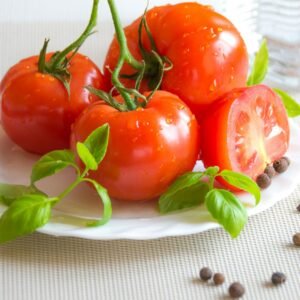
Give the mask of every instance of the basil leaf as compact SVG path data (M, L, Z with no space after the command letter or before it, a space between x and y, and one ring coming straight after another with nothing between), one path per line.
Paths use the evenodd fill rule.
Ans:
M77 148L77 152L80 158L85 165L89 170L96 170L98 169L98 165L94 157L90 152L88 148L83 143L79 142L78 142L76 146Z
M287 112L288 116L292 118L300 115L300 105L298 102L285 92L279 89L276 88L272 89L280 96Z
M219 167L215 166L211 167L208 167L205 171L204 173L208 176L213 176L217 175L217 174L219 171L220 170Z
M237 188L247 192L251 194L255 197L256 201L256 205L259 204L261 196L261 192L256 182L255 182L249 177L243 174L227 170L223 170L219 175L220 176L227 182L231 185Z
M4 184L0 183L0 201L4 203L6 206L10 206L14 201L21 197L25 195L32 194L41 194L45 195L35 187L33 186L16 185L8 184Z
M106 189L100 185L100 184L93 180L88 178L85 178L81 180L84 181L91 183L94 187L98 194L102 200L103 206L103 214L101 219L94 222L88 223L87 226L94 227L100 226L105 224L111 219L112 213L112 207L110 198Z
M16 201L12 203L10 207L3 214L0 219L0 243L4 243L12 240L18 237L34 232L38 228L42 227L49 221L51 214L51 202L54 202L45 196L39 194L37 195L29 195L22 197Z
M105 156L107 149L109 138L109 124L105 124L103 125L92 132L85 141L84 144L92 155L97 163L98 165L102 161Z
M195 207L199 205L205 201L205 197L209 190L208 184L200 181L186 188L179 190L175 193L169 196L165 197L159 199L159 209L160 213L168 213L174 211Z
M216 219L233 238L237 237L240 233L247 221L247 212L244 206L242 205L237 197L229 191L220 189L214 189L207 193L205 201L206 206L209 212L210 212L214 219Z
M252 70L249 76L247 81L247 85L250 86L261 83L265 78L268 70L269 61L269 57L267 43L265 39L264 39L260 47L260 48L255 57L253 67L252 65Z
M193 186L193 190L197 189L196 185L200 183L200 180L203 176L203 172L191 172L185 174L181 176L176 180L172 184L164 194L160 196L159 203L159 210L161 213L165 213L183 208L191 207L197 205L201 203L201 194L198 198L196 194L189 193L189 189ZM191 200L190 196L194 196ZM201 188L199 187L200 191L202 187L201 183Z
M32 184L44 178L54 174L60 171L69 166L71 166L77 169L78 171L78 168L75 162L75 158L73 153L71 151L67 150L56 150L58 151L53 151L41 157L39 161L33 166L31 177L31 182Z

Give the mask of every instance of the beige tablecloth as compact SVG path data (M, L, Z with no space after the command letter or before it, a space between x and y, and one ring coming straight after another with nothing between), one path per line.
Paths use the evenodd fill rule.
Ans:
M246 228L238 239L232 240L224 231L220 229L190 236L149 241L93 241L70 238L58 238L37 234L32 235L0 247L0 300L73 300L112 299L145 300L160 299L165 300L174 299L227 299L228 283L238 280L246 286L245 299L259 300L264 299L276 300L289 299L300 299L300 249L292 245L292 235L300 229L300 214L295 210L300 201L300 186L291 196L283 200L268 211L251 218ZM54 21L55 11L52 11L52 17L45 21L50 5L38 0L31 1L19 0L1 1L0 24L0 77L4 74L5 70L19 59L38 52L45 37L52 37L50 49L58 49L74 38L84 26L82 22L70 20L62 22L65 17L58 7L58 20ZM209 266L215 271L224 272L227 282L222 286L218 287L200 282L198 278L199 269L204 266ZM84 46L83 51L99 63L109 41L108 37L101 40L99 33ZM270 285L270 277L274 271L283 271L287 276L287 283L277 288ZM111 25L101 26L101 31L112 31ZM35 9L35 14L30 8L31 3ZM16 7L22 10L14 14ZM81 15L78 8L76 17ZM70 0L61 2L70 4ZM73 1L79 5L80 0Z

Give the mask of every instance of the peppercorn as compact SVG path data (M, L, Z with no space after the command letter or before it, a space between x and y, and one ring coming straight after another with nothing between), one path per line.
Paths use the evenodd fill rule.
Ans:
M300 246L300 233L296 233L295 235L294 233L293 240L294 245L299 246Z
M286 161L288 164L289 167L290 163L290 159L287 157L282 157L282 159L286 160Z
M276 174L276 172L273 166L272 165L268 165L265 169L264 172L270 179L274 177Z
M220 285L224 283L225 279L224 275L221 273L215 273L213 277L213 280L216 285Z
M263 173L264 174L259 175L256 180L256 181L258 185L261 189L265 189L270 186L271 182L271 180L269 176L267 174Z
M297 207L297 211L300 212L300 203Z
M273 166L275 170L277 173L281 173L285 172L288 168L289 164L287 160L284 158L280 158L282 159L279 159L273 162Z
M200 272L200 278L205 281L207 281L212 278L213 273L212 273L211 269L207 268L209 267L205 267L201 269Z
M228 291L229 291L229 295L233 298L239 298L243 296L245 292L245 289L243 285L238 282L235 282L231 284Z
M286 281L286 277L285 274L284 274L280 272L277 272L273 273L273 274L271 278L271 280L274 285L278 285L284 283Z

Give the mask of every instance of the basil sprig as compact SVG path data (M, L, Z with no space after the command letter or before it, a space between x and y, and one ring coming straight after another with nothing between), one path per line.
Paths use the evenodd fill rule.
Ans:
M95 189L102 200L103 206L103 215L101 219L88 221L86 226L98 226L106 224L111 219L112 211L111 201L106 189L97 182L87 177L86 176L90 170L96 170L105 156L107 150L109 135L109 126L106 124L94 130L83 143L77 143L77 153L85 167L83 171L79 169L76 163L74 154L69 150L63 150L53 151L40 158L35 164L32 169L30 186L5 184L0 183L0 201L8 207L2 215L0 219L0 243L8 242L18 237L29 234L48 223L51 217L51 213L52 207L62 200L65 197L76 187L83 182L89 182ZM77 173L77 177L61 194L56 197L50 197L38 189L35 185L38 181L63 170L68 167L73 167Z
M242 174L228 170L224 170L220 172L218 167L209 167L206 171L202 172L187 173L178 178L159 199L159 211L164 214L183 209L191 208L199 205L205 203L206 207L214 219L223 226L226 231L234 238L238 236L245 225L247 221L247 212L245 208L239 200L236 195L226 190L214 187L215 178L220 177L229 184L239 189L247 192L253 195L255 199L256 205L259 203L261 195L260 190L256 183L250 178Z
M247 81L247 85L250 86L262 83L267 75L269 64L269 56L267 44L266 40L263 40L259 49L255 57L251 72L249 76ZM289 117L292 118L300 116L300 104L292 97L286 92L276 88L273 88L274 92L278 94L278 95L282 100L284 106Z

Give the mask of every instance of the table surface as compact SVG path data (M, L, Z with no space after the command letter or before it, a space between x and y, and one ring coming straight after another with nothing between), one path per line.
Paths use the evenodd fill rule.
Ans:
M221 229L213 230L203 233L189 236L148 241L93 241L70 238L57 238L36 233L0 247L0 300L17 300L114 299L147 300L154 299L228 299L227 290L229 283L238 280L246 286L246 296L242 299L299 299L300 273L299 259L300 251L292 243L292 237L295 232L300 231L300 214L295 209L300 202L300 185L294 193L264 213L250 218L248 224L238 239L233 240ZM89 8L80 0L53 0L51 6L47 0L42 5L40 0L15 0L1 1L0 19L0 78L8 68L20 58L37 53L45 36L51 37L51 49L58 49L73 39L83 28L85 19L89 14ZM81 50L100 64L110 39L102 39L98 32ZM198 278L199 269L204 266L210 266L214 271L225 273L226 283L219 287L201 282ZM283 271L287 276L287 282L283 286L273 287L270 283L270 277L274 271ZM103 8L101 30L112 31L111 24L106 23L108 19L107 7ZM140 1L130 0L134 5L133 10L136 15L144 8ZM152 1L151 4L173 2L180 1ZM64 4L58 11L55 4ZM122 13L126 11L126 6L123 1ZM67 7L72 2L70 8L68 13Z

